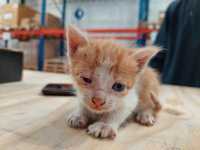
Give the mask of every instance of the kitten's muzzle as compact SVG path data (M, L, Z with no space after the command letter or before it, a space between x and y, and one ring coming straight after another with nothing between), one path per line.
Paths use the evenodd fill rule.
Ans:
M99 98L95 97L94 96L91 100L91 104L90 102L92 108L97 109L101 109L101 108L105 103L105 101Z

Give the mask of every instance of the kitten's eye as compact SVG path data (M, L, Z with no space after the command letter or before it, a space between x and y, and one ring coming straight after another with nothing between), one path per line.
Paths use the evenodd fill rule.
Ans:
M121 83L116 82L116 83L113 84L112 89L117 92L121 92L125 90L125 85Z
M84 82L88 84L91 84L92 82L92 80L88 78L84 77L81 77Z

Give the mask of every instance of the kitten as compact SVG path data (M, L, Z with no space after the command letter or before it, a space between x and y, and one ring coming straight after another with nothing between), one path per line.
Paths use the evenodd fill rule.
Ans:
M138 49L134 48L132 49L123 47L108 40L98 40L92 39L83 34L80 30L72 26L68 27L68 44L71 73L78 91L78 96L79 104L74 112L68 116L67 121L70 127L77 128L87 128L87 133L95 137L104 138L115 138L119 127L130 117L135 119L135 121L143 125L152 126L155 122L157 113L160 111L161 107L157 97L158 97L159 84L156 73L146 65L151 57L159 50L155 47L144 48Z

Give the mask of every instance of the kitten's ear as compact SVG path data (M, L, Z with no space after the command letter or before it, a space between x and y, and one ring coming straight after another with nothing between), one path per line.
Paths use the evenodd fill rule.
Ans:
M84 35L84 33L80 31L77 27L70 25L67 29L67 35L68 45L69 55L72 56L73 56L73 55L77 50L79 46L83 46L83 45L87 44L88 40L86 35Z
M149 46L150 47L140 48L133 54L134 58L136 61L138 65L139 69L139 71L144 68L144 67L150 60L160 49L159 47Z

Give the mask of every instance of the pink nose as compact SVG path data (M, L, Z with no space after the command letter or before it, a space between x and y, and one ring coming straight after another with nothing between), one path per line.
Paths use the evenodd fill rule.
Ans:
M92 98L92 102L96 107L100 107L104 105L105 104L105 100L104 102L103 100L99 98L94 97Z

